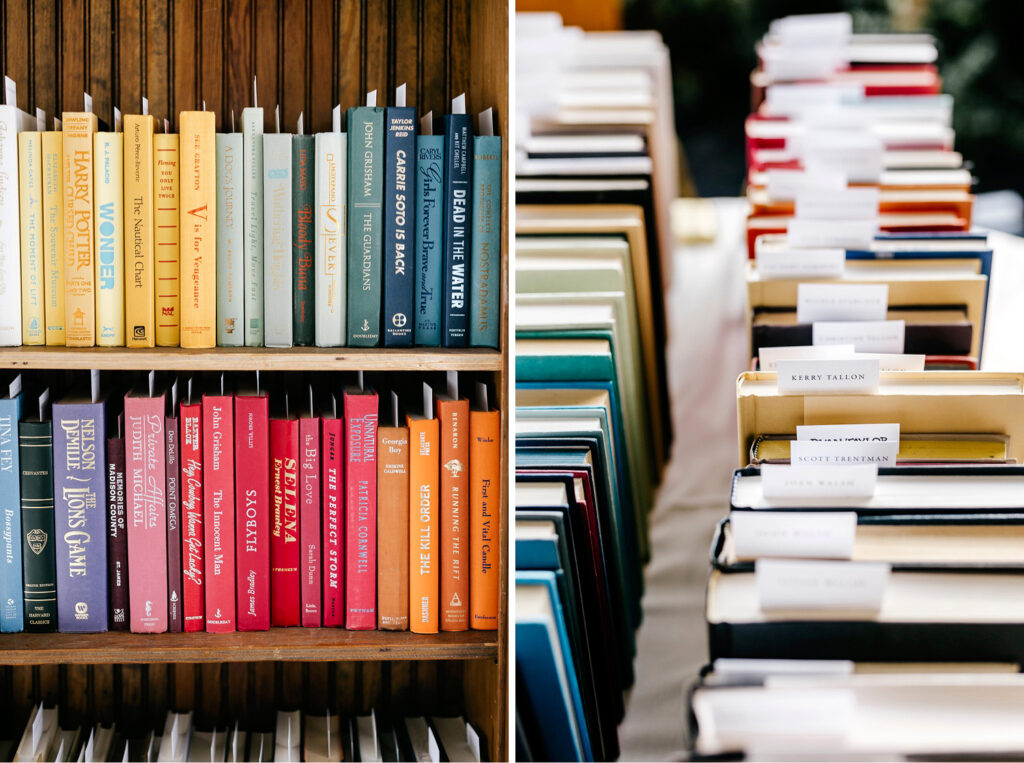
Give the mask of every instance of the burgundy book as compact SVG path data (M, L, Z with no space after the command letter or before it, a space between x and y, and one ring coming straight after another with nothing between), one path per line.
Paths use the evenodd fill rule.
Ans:
M300 503L299 528L301 559L300 563L301 581L300 587L301 601L301 622L304 627L320 627L322 613L321 562L320 467L320 417L311 415L302 417L299 422L300 454Z
M203 396L202 406L203 424L204 503L206 622L206 632L230 632L235 630L235 536L233 395L216 394Z
M203 468L201 403L183 402L180 407L180 445L181 479L180 483L181 497L183 571L183 594L184 630L188 632L205 631L205 578L203 500Z
M167 567L168 581L168 632L182 632L184 620L182 605L182 539L179 485L180 477L180 454L178 420L176 413L177 396L176 387L172 387L171 399L172 415L165 418L166 468L167 541L168 547Z
M299 424L298 419L290 418L271 418L270 423L271 533L270 545L272 625L277 626L301 625L300 571L300 556L298 528Z
M123 437L108 438L106 445L108 530L108 589L110 606L109 623L110 630L129 631L128 551L127 542L125 477L125 443Z
M378 412L378 396L373 391L350 388L345 391L343 404L346 436L346 506L346 628L354 630L371 630L376 628L376 473L377 469L376 456Z
M265 393L238 394L235 401L236 523L237 614L237 626L239 631L268 630L271 621L270 556L270 539L269 422L268 399Z
M345 613L344 580L344 432L342 419L337 418L333 397L331 411L323 412L321 424L322 518L322 532L323 626L328 627L344 627Z

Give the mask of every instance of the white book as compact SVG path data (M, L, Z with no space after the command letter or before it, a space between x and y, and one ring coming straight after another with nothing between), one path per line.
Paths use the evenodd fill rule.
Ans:
M301 760L301 711L278 711L277 715L275 739L274 761L283 761L288 762Z
M215 729L209 732L193 731L187 761L191 763L220 763L225 760L227 752L227 744L229 732Z
M245 255L243 209L243 171L244 135L239 133L220 133L216 135L217 171L217 325L216 340L218 346L241 346L245 345L244 318L244 271Z
M51 745L58 731L58 708L44 708L41 704L33 708L18 747L13 758L16 763L22 762L27 763L45 760Z
M20 197L19 202L25 227L20 231L22 308L22 343L28 345L45 345L44 288L45 284L44 261L44 222L42 172L42 134L37 131L25 131L18 136L19 148Z
M304 720L305 726L303 740L304 760L308 763L341 763L343 756L339 716L329 714L325 716L317 716L305 715Z
M18 133L37 129L37 119L13 105L8 105L12 100L9 96L8 104L0 105L0 346L16 346L22 344L22 323L20 269L21 254L19 229L20 225L18 153Z
M244 730L240 730L237 720L235 726L229 733L226 760L230 763L241 763L250 759L246 755L246 744L248 740L248 733Z
M246 346L262 346L264 342L263 314L264 310L263 269L263 191L264 181L263 158L263 108L249 107L242 110L243 166L243 180L244 272L243 276L244 292L244 342Z
M345 133L335 131L316 134L315 139L315 197L316 221L315 244L315 344L322 347L346 345L347 268L346 245L347 137Z
M264 344L268 347L291 347L293 343L293 329L292 236L291 232L292 214L292 134L277 133L263 135L264 162L264 271Z
M124 242L123 185L123 134L119 132L98 132L93 135L94 149L94 235L95 241L94 276L96 315L96 345L101 346L125 346Z
M166 718L164 730L157 756L158 763L183 763L189 759L189 746L192 735L192 713L177 713L168 711Z

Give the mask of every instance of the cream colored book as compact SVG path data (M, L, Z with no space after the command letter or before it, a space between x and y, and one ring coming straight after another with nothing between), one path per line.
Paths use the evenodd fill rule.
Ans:
M94 261L95 250L94 229L94 151L93 136L98 127L97 116L87 112L63 112L64 149L65 291L65 337L67 346L95 346L95 284Z
M128 347L153 347L155 343L155 274L154 143L155 119L151 114L138 115L126 115L124 119L124 206L125 232L125 305L126 343Z
M18 133L18 158L20 201L21 296L22 300L22 345L43 345L45 341L44 286L43 192L42 183L42 146L41 133L36 131Z
M213 112L188 111L180 113L180 156L181 162L180 185L180 290L181 294L180 343L183 348L213 348L216 344L216 217L217 212L215 116Z
M124 219L123 192L123 135L119 132L98 132L94 135L95 177L95 242L96 342L98 346L125 346ZM115 127L120 127L120 114L115 110Z
M57 130L42 132L41 137L42 146L43 218L44 293L45 343L52 346L61 346L65 344L64 222L63 211L63 133Z

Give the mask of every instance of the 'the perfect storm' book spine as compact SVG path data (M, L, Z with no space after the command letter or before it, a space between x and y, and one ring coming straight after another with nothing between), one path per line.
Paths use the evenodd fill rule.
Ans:
M344 584L345 574L344 563L345 531L344 512L344 434L343 419L324 417L322 421L321 455L322 465L322 532L323 536L322 555L323 600L322 604L324 627L344 627L345 613Z
M22 534L19 448L18 441L18 430L21 406L21 396L0 400L0 632L21 632L24 628L24 617L22 567Z
M269 433L268 398L264 395L237 395L235 403L236 522L237 616L237 626L239 631L268 630L271 621L270 556Z
M35 632L52 632L57 630L56 556L54 539L54 501L52 471L53 465L53 441L50 421L21 422L19 429L19 446L22 525L23 588L25 612L25 630Z
M415 332L414 341L417 346L439 346L441 342L441 321L444 242L444 135L421 135L417 137L416 200Z
M270 419L271 502L271 588L272 626L300 625L300 558L298 524L299 436L297 419Z
M371 630L376 628L376 526L377 488L376 459L378 401L377 394L356 394L345 392L344 397L344 414L346 433L346 581L346 628L354 630Z
M468 345L469 331L469 311L468 286L472 216L472 134L471 117L466 114L450 114L444 118L445 132L445 220L445 231L443 269L442 331L441 344L446 347L464 347Z
M348 235L347 320L348 342L350 346L377 346L380 342L382 247L382 217L384 157L384 109L380 107L360 107L348 109Z
M217 167L217 346L244 346L244 234L242 198L243 178L242 166L243 136L238 133L220 133L216 135Z
M125 465L125 438L109 438L106 443L107 491L107 531L109 618L108 625L110 630L129 631L129 597Z
M182 544L180 486L180 447L179 422L177 416L167 416L165 422L166 471L167 540L168 558L167 572L168 576L168 632L183 632L182 581Z
M206 574L205 584L206 598L206 632L230 632L235 630L236 593L235 576L235 548L234 447L233 397L229 395L205 395L202 402L203 424L203 443Z
M292 140L292 223L291 228L293 261L292 265L293 289L293 343L297 346L309 346L314 344L315 281L314 268L314 185L315 141L313 135L293 135Z
M414 286L416 190L416 110L411 107L389 107L385 113L385 159L383 265L384 318L383 322L384 342L385 346L412 346L415 321L413 308Z
M501 261L500 257L502 208L501 168L501 136L476 136L473 143L472 218L470 273L470 326L469 345L498 348L499 342Z
M180 450L181 476L180 480L182 536L183 600L184 628L185 632L205 631L205 543L203 497L203 455L201 402L180 405Z
M322 622L320 476L320 417L302 417L299 424L300 470L300 511L299 520L302 623L303 627L320 627Z

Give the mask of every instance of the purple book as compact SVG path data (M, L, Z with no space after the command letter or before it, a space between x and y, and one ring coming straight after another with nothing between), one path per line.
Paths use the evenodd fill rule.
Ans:
M122 437L107 439L107 495L108 529L107 537L108 549L108 586L110 601L109 626L111 630L128 631L130 626L128 612L129 607L125 468L125 443Z
M182 584L182 541L180 521L179 480L179 438L178 419L175 415L165 418L167 535L168 550L167 559L168 581L168 632L183 632Z
M97 394L66 397L52 408L53 427L54 481L58 630L62 632L99 632L108 630L107 533L105 446L105 400Z

